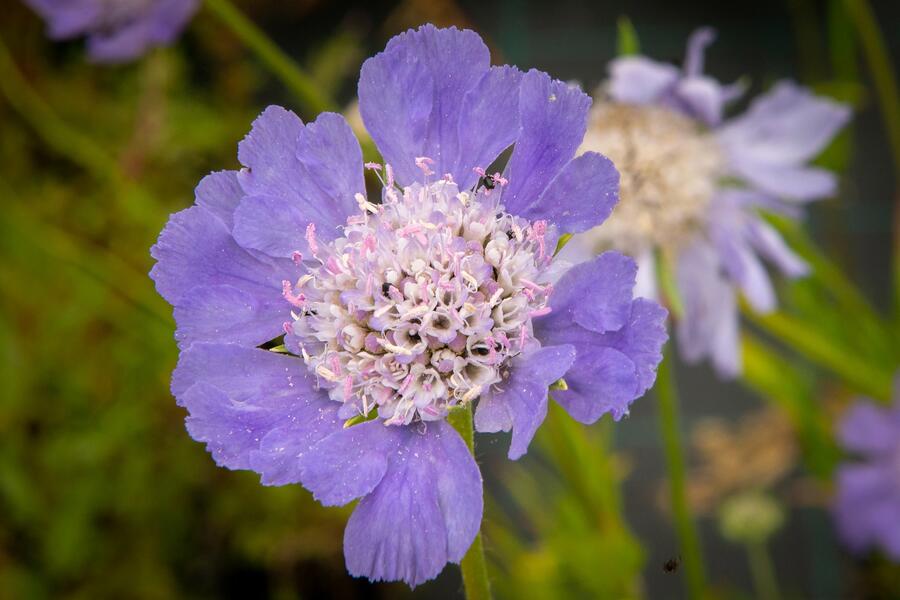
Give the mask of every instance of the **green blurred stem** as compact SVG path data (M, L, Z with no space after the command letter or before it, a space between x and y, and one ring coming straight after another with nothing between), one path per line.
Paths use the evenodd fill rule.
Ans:
M875 86L894 159L895 173L900 173L900 90L885 42L875 16L867 0L845 0L846 9L858 33L860 43ZM895 194L893 256L894 302L896 315L900 318L900 189Z
M205 0L206 7L248 47L253 51L263 64L291 90L302 108L309 115L315 115L325 111L334 110L334 104L322 94L313 80L285 53L274 44L270 38L228 0Z
M748 555L748 559L754 586L757 596L761 600L778 600L780 596L777 584L777 580L771 558L766 547L765 542L747 543L746 548Z
M6 46L0 41L0 89L11 107L29 124L46 144L58 153L98 178L120 185L125 182L116 160L100 146L65 123L55 112L30 86L15 64Z
M830 371L852 387L877 399L886 401L890 398L892 385L892 374L879 370L850 352L834 343L834 341L823 335L813 326L784 313L778 312L762 315L750 310L744 304L742 308L745 316L761 328L805 357Z
M460 566L467 600L490 600L491 596L490 586L481 532L479 532L463 559ZM450 423L460 434L474 457L474 437L472 404L471 403L463 409L452 410L448 418Z
M659 416L669 477L670 499L676 527L681 546L684 568L686 574L689 597L695 600L705 598L706 578L699 538L687 501L686 484L686 464L681 435L677 390L671 363L671 351L667 346L664 357L659 367L655 389L659 405Z

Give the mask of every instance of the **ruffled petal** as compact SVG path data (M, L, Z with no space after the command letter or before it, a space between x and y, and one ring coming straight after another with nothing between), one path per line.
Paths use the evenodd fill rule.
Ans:
M463 150L460 144L460 118L467 93L477 85L490 67L489 51L477 34L469 30L439 29L430 24L393 37L383 52L367 60L362 67L359 84L360 111L365 125L386 161L392 165L399 183L406 186L423 177L414 162L417 157L426 156L434 160L433 170L439 174L450 173L461 180L468 175L459 172L457 160Z
M709 357L721 377L730 379L740 374L741 364L738 325L738 311L734 290L728 279L723 276L717 252L705 242L697 241L679 255L676 277L684 311L678 325L678 345L682 358L692 364Z
M629 316L619 329L603 333L588 330L570 319L552 318L553 314L534 320L535 335L546 345L571 344L576 348L576 361L565 377L569 390L553 392L553 396L573 417L582 422L591 423L609 411L616 420L627 414L630 403L645 393L655 381L656 370L662 358L662 347L668 338L665 328L666 310L654 302L641 297L629 303Z
M536 203L518 214L532 221L543 219L555 224L562 233L579 233L601 224L608 218L618 201L619 183L619 173L609 159L595 152L587 152L570 161L552 181Z
M502 152L513 144L520 130L518 89L523 75L521 71L511 66L491 67L477 85L466 94L461 111L459 126L459 152L454 173L459 189L471 188L476 182L478 177L472 170L477 167L487 169Z
M771 226L759 218L754 216L749 219L746 230L747 239L760 254L779 268L782 273L788 277L795 278L809 274L809 265L788 247L781 235Z
M542 327L551 329L557 326L564 327L571 321L586 329L600 333L619 329L626 323L631 314L632 295L635 282L637 267L633 259L617 252L609 251L591 260L574 266L565 273L556 285L550 300L551 313L541 320Z
M734 175L741 177L761 191L783 199L805 202L833 196L837 188L837 180L834 174L824 169L815 167L788 166L766 163L745 155L731 155L730 160L730 168Z
M216 216L225 225L227 230L231 231L233 227L233 215L243 196L243 191L238 181L236 171L221 171L211 173L204 177L197 186L195 190L195 202Z
M539 205L539 199L546 188L574 155L584 136L591 99L580 90L563 82L553 80L546 74L532 69L524 75L520 88L519 105L521 130L506 170L509 183L501 197L504 207L512 214L525 216Z
M214 344L198 343L183 351L172 377L172 390L179 404L187 408L190 414L187 422L190 433L198 440L206 442L216 461L230 468L256 470L265 478L270 474L266 467L279 457L278 450L262 443L265 439L289 424L290 437L281 444L291 446L291 459L295 463L323 437L342 428L336 416L338 405L317 389L314 377L309 374L302 361L296 358L234 344ZM296 482L298 478L296 471L293 478L282 483ZM270 458L259 454L274 454Z
M591 424L597 421L603 414L611 413L616 420L628 413L628 407L637 394L637 374L634 362L628 357L616 349L597 345L581 344L578 348L578 354L572 370L574 374L566 378L568 389L553 391L553 398L576 420L582 423Z
M325 506L342 505L371 492L381 481L387 471L390 456L395 452L403 440L402 430L398 427L385 426L381 420L373 420L341 430L322 440L304 456L300 463L302 485L312 492L315 498Z
M477 430L483 432L494 432L511 428L513 433L508 455L513 461L525 454L531 441L547 414L548 387L564 376L575 360L575 348L569 345L542 348L516 360L510 365L510 376L500 384L499 389L482 396L475 414L475 425ZM504 424L503 417L504 412L509 420L509 427L495 427ZM481 415L482 411L487 411L485 415Z
M358 211L355 193L365 193L361 150L349 126L341 115L322 113L314 123L305 126L295 114L277 106L269 106L254 122L251 131L239 145L238 158L246 168L238 176L245 195L256 200L243 200L235 213L234 235L241 245L276 256L289 256L293 251L308 252L304 236L307 224L315 224L317 236L325 240L336 239L348 216ZM262 234L256 222L264 220L279 208L285 214L284 221L272 234L272 241ZM296 221L302 224L296 232L297 240L285 240L284 229ZM277 224L277 219L268 219L271 225Z
M256 295L230 285L202 285L191 289L174 309L174 316L177 326L175 337L182 350L197 342L232 343L252 347L280 336L283 321L290 319L290 306L286 304L283 298L274 293L267 297Z
M401 429L403 439L398 449L390 455L387 473L372 493L363 498L350 518L344 535L344 550L348 571L355 576L363 576L375 581L403 581L413 587L437 576L448 562L460 562L480 529L483 507L481 474L464 442L448 423L440 421L429 424L425 435L408 428Z
M232 285L262 300L280 296L281 280L298 278L299 270L288 260L270 260L247 251L237 244L231 236L225 225L219 218L202 206L194 206L172 215L156 243L151 249L151 254L157 261L150 274L156 283L157 290L169 303L177 306L186 293L197 286L220 285ZM286 311L290 307L285 303Z
M647 104L654 103L670 90L676 83L680 76L679 70L671 65L654 61L643 56L632 56L614 59L609 66L609 94L617 102L629 104Z

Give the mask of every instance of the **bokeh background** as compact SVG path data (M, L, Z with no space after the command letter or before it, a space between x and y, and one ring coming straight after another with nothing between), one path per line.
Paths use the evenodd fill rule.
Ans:
M201 444L189 439L167 385L176 357L171 312L151 286L149 250L169 214L191 204L194 184L208 171L237 167L235 149L255 115L270 102L297 109L292 97L215 18L202 9L175 48L157 51L131 66L101 67L85 63L81 42L47 42L41 22L17 0L2 0L0 27L0 246L0 598L459 598L462 586L455 567L412 592L402 585L372 584L346 576L340 544L347 509L322 509L300 487L264 488L254 474L217 469ZM855 105L853 124L821 160L844 172L839 196L810 210L810 233L878 308L889 306L890 234L898 184L881 115L842 0L760 0L750 3L648 0L628 2L422 0L351 2L257 0L236 3L352 115L358 66L394 34L424 22L471 27L486 37L495 62L539 68L593 90L616 51L616 19L629 15L647 55L680 62L687 36L698 25L713 25L720 37L707 56L708 71L724 81L747 77L753 94L788 76ZM486 545L498 597L682 597L681 573L666 573L662 565L679 554L664 499L665 472L653 400L637 400L629 418L615 425L606 419L588 431L552 414L532 453L517 463L506 462L503 436L479 438L478 454L488 485ZM799 439L780 398L737 384L720 383L709 368L677 368L691 455L691 496L700 524L711 579L722 598L754 598L747 552L722 525L723 505L748 490L765 489L786 517L767 544L785 598L900 597L898 572L877 561L856 561L840 549L827 514L828 487L816 473L820 454ZM782 375L796 391L837 410L848 398L804 363ZM900 3L883 0L872 4L892 56L900 57ZM800 285L781 290L800 311L812 292Z

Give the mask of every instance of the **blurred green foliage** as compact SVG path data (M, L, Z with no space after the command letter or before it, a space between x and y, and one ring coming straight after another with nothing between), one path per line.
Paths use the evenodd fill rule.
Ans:
M185 434L182 411L168 392L168 377L177 357L170 308L156 293L147 274L151 265L149 250L169 214L188 205L200 173L235 166L235 147L259 109L255 99L261 84L257 69L201 21L190 40L200 61L187 62L179 51L160 51L133 65L102 70L85 63L76 44L47 50L37 21L16 12L0 31L17 63L4 66L4 85L14 93L33 94L54 108L62 125L44 130L46 116L29 104L24 114L0 100L0 198L0 382L0 598L150 598L238 596L243 582L255 582L257 591L286 598L327 585L350 592L355 584L344 575L341 536L347 510L323 509L300 487L265 488L255 475L218 469L203 447ZM97 160L85 160L84 144L95 145ZM318 581L303 583L303 572L312 568Z

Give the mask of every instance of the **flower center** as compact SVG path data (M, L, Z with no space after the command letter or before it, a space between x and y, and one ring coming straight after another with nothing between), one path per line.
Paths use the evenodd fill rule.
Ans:
M297 307L285 331L296 336L303 358L333 399L346 405L345 418L368 414L374 408L389 425L442 419L451 408L473 401L483 390L503 380L505 361L523 351L532 341L531 317L549 312L547 304L551 288L544 277L552 251L546 247L546 222L532 223L505 213L489 188L462 192L448 179L412 186L399 190L386 184L383 205L374 205L357 195L362 212L348 218L342 237L327 245L316 242L313 225L306 234L316 264L295 285L285 281L284 296Z
M612 248L636 254L653 247L676 247L693 233L704 221L706 211L723 167L723 157L713 136L703 131L696 122L672 110L654 106L634 106L600 102L592 109L588 129L580 151L597 151L611 158L620 173L620 200L612 215L600 228L596 228L589 233L598 250Z

